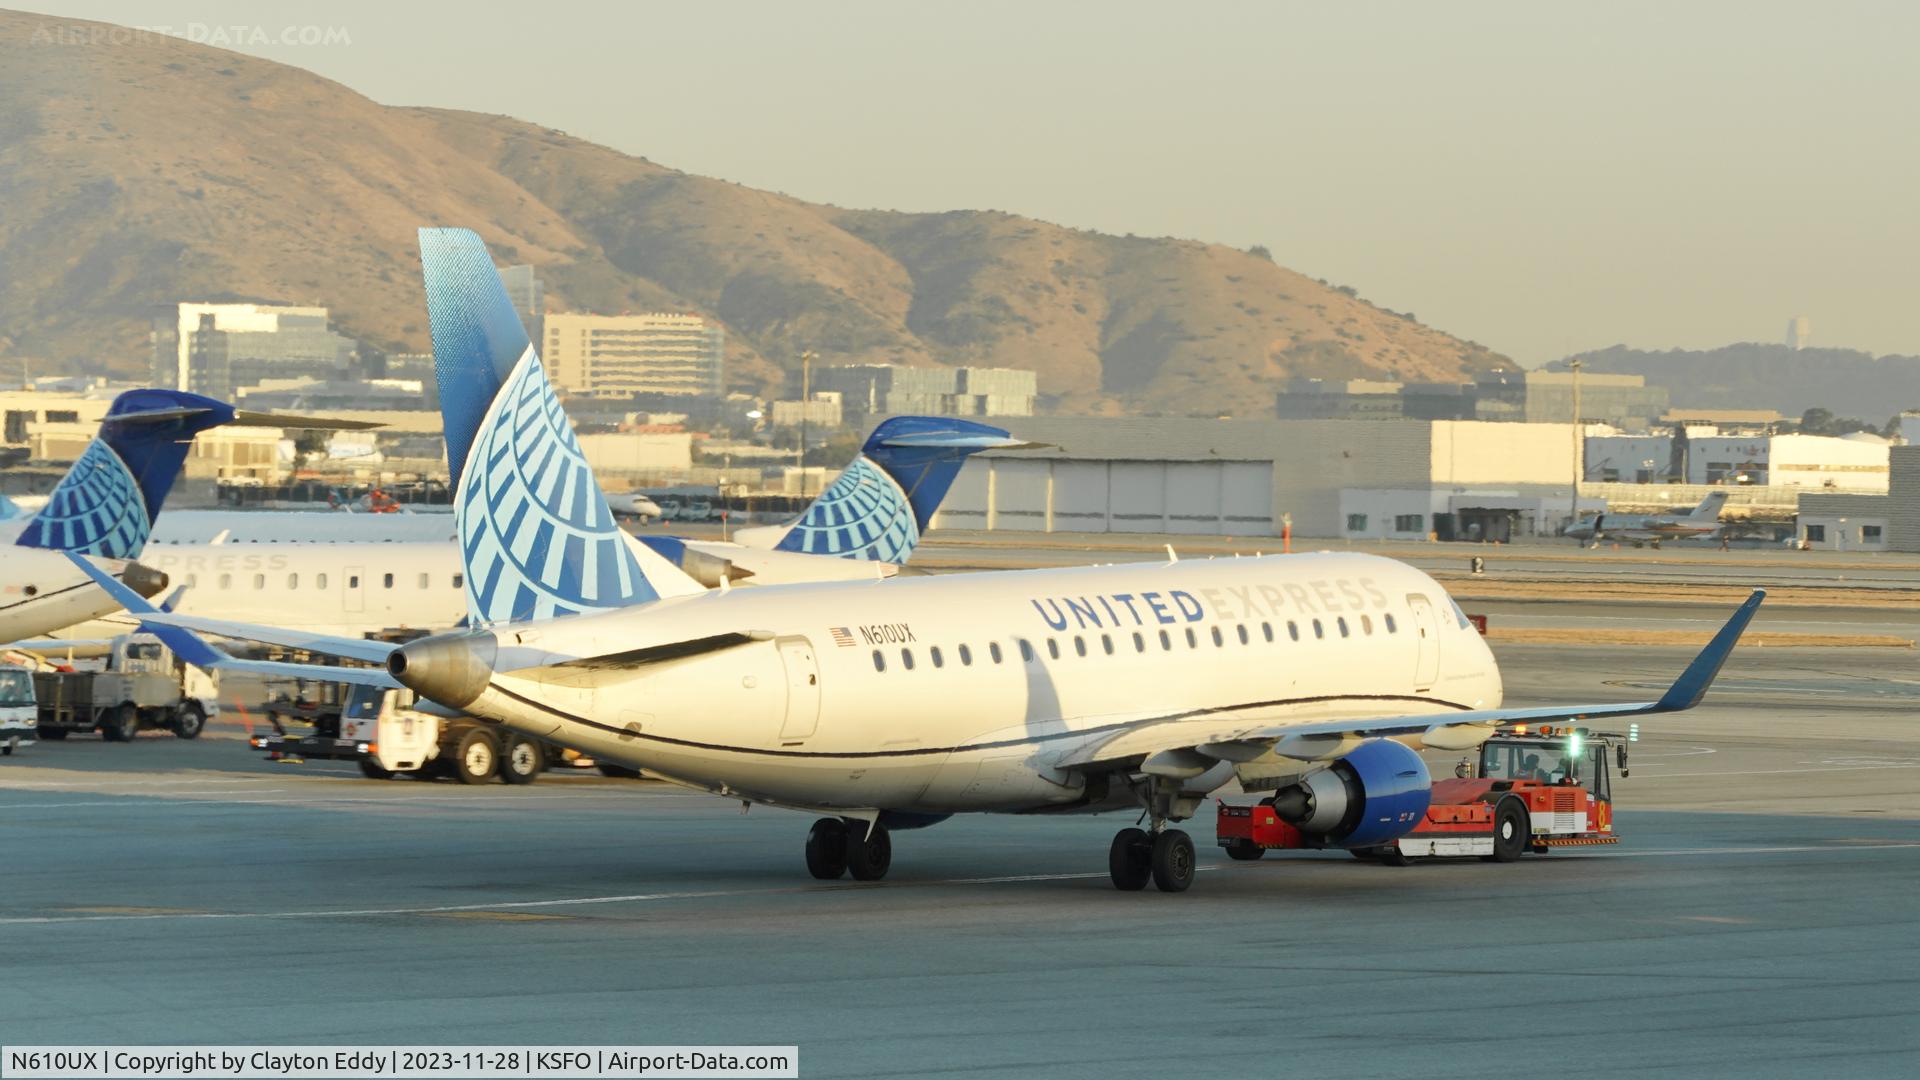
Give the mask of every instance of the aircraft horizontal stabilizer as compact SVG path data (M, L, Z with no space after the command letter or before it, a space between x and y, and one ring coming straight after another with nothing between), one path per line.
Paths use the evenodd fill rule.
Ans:
M1700 703L1764 599L1764 590L1755 590L1660 698L1652 702L1566 705L1351 718L1291 724L1284 717L1297 710L1300 702L1267 702L1129 726L1107 740L1082 747L1053 764L1060 768L1093 772L1148 763L1157 755L1188 750L1216 760L1245 763L1263 755L1302 761L1329 760L1347 753L1362 739L1383 737L1405 739L1433 749L1462 750L1477 746L1505 725L1582 721L1683 711Z
M292 647L342 658L382 663L394 647L385 643L310 634L163 612L85 557L69 551L67 558L140 621L140 629L161 639L181 660L207 671L240 671L272 677L299 677L394 689L402 688L383 668L355 668L238 659L200 638L188 624L220 635Z

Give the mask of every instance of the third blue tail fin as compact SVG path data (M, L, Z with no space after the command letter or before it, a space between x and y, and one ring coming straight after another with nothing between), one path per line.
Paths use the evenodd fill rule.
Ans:
M66 474L18 538L19 545L70 551L108 558L127 559L139 556L197 432L234 421L236 410L224 402L194 394L166 389L129 390L116 398L103 419L100 432Z
M1026 446L1005 430L958 418L903 416L888 419L876 427L853 462L807 509L775 547L780 550L902 564L911 555L969 455L982 450Z

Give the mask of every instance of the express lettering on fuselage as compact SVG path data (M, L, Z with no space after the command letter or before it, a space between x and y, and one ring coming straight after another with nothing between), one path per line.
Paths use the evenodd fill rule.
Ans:
M1039 598L1030 601L1047 625L1056 631L1199 622L1211 615L1221 621L1363 611L1388 607L1388 597L1368 578L1351 580L1335 578L1296 583L1235 586Z

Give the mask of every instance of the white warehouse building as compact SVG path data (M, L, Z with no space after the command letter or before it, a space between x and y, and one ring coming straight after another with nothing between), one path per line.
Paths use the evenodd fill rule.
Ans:
M1721 435L1712 427L1687 428L1688 438L1677 463L1673 435L1589 435L1585 441L1584 479L1590 482L1721 484L1807 488L1884 493L1889 485L1888 441L1866 432L1837 437L1796 434Z
M1269 420L1022 418L1004 422L1016 436L1050 446L1049 450L992 452L970 459L934 521L934 527L998 531L1277 535L1289 517L1295 536L1326 538L1425 538L1428 534L1495 539L1559 531L1569 514L1574 446L1571 425L1465 421Z

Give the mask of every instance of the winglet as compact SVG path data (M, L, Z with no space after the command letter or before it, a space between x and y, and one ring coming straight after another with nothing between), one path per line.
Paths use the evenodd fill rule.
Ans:
M1696 706L1702 699L1756 613L1765 596L1765 590L1755 590L1689 665L1661 698L1653 711L1682 711Z
M139 629L157 637L182 660L204 670L211 670L232 658L208 644L190 631L175 627L163 626L142 621ZM66 551L67 558L135 617L160 613L157 609L144 598L82 555Z

